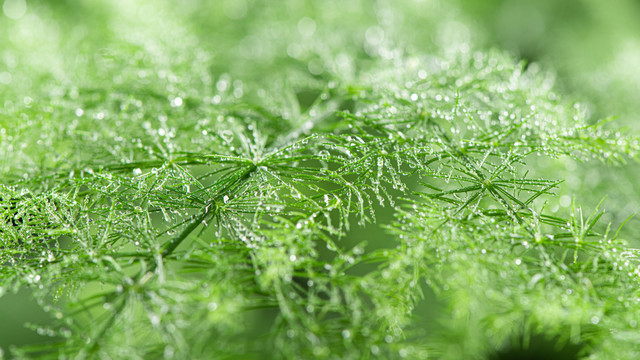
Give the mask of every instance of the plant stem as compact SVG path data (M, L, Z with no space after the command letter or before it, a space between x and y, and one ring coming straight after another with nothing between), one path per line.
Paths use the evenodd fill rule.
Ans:
M166 257L172 254L175 250L206 218L210 213L210 208L213 206L216 211L217 209L217 204L230 190L250 177L251 173L255 171L256 167L255 165L251 165L238 177L225 186L201 209L199 213L180 233L163 245L162 257Z

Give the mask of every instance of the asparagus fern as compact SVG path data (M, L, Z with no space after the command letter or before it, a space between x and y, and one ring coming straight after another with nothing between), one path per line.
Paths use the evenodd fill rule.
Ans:
M15 86L2 90L6 101L0 116L2 151L0 200L0 294L28 287L55 321L35 328L52 339L47 345L6 349L15 357L110 358L481 358L495 357L543 336L559 348L577 345L576 356L597 359L637 357L638 253L605 224L600 224L601 206L588 216L575 204L567 215L546 209L562 182L543 170L543 160L571 158L618 164L638 155L638 138L613 130L608 121L590 122L579 109L554 91L551 77L498 51L475 51L465 26L455 21L455 10L443 6L435 16L432 3L377 4L375 14L359 13L365 2L338 15L330 6L229 2L213 5L193 1L180 8L143 2L82 8L66 15L63 5L35 4L23 18L2 26L25 43L5 39L10 50L4 61ZM412 22L441 32L434 42L418 45L423 38L401 37ZM41 46L60 67L43 64L31 46ZM55 27L54 44L38 44L38 37ZM385 234L369 240L356 237L362 228ZM87 25L84 38L71 37ZM78 16L81 26L64 21ZM19 31L36 24L32 33Z

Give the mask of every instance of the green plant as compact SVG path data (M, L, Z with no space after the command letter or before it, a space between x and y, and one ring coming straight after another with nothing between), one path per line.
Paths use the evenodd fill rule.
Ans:
M193 1L179 8L142 3L90 6L68 12L66 6L35 3L31 18L4 26L30 41L7 44L20 65L12 68L13 89L3 91L7 102L0 115L3 185L0 189L0 293L28 287L54 320L50 325L34 325L36 332L53 337L46 345L10 349L15 357L126 358L498 358L514 348L531 349L527 344L542 341L556 352L601 359L637 357L638 255L600 220L600 205L588 217L575 205L567 216L545 209L562 181L541 176L541 160L566 158L618 163L637 156L638 138L610 129L609 119L592 124L573 104L552 91L552 78L497 51L472 51L464 25L453 21L456 10L412 1L404 5L378 3L373 13L362 13L365 1L338 13L329 5L316 9L313 4L224 2L214 5ZM402 35L413 23L440 31L435 43ZM30 46L41 46L60 67L43 64ZM77 19L96 28L74 40L79 27L60 19ZM54 28L61 34L53 44L40 43L38 25L43 34ZM356 238L359 230L372 228L387 235L369 239ZM36 24L33 33L17 31Z

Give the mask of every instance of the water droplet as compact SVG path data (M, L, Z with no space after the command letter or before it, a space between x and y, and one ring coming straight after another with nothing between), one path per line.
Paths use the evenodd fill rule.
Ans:
M299 33L305 37L311 37L315 32L316 28L316 24L314 20L310 18L306 17L302 18L298 22L297 26Z
M17 20L21 18L26 14L27 10L27 4L25 0L5 0L3 6L3 11L5 16L13 20Z
M182 106L183 102L183 101L181 97L176 97L170 100L170 106L173 107L178 107Z
M372 345L370 349L371 353L374 355L378 355L380 352L380 350L378 346L376 345Z
M233 141L234 137L234 135L232 131L228 130L224 130L219 132L219 136L227 143L229 143Z
M389 335L386 335L384 339L385 341L385 342L389 343L393 342L393 336Z
M164 350L164 358L167 359L173 358L175 354L175 350L173 346L169 345L167 345Z
M385 35L384 30L381 28L377 26L373 26L369 28L368 28L365 33L365 38L368 43L372 45L378 45L382 43L384 39Z
M318 155L324 160L328 159L329 155L330 155L328 151L327 150L323 150L319 152L318 151Z
M0 84L8 85L9 84L12 82L12 75L8 72L0 72Z

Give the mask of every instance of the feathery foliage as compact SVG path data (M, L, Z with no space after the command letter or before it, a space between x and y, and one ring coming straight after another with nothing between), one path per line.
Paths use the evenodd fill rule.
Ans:
M35 331L52 339L43 345L6 349L14 357L89 358L443 358L492 358L542 338L559 352L575 348L575 357L630 359L638 357L638 251L627 246L601 219L600 206L589 216L574 204L568 215L546 210L562 180L541 176L540 159L570 158L618 164L638 155L638 137L612 130L608 120L590 123L580 108L554 92L552 77L499 51L476 51L467 27L458 22L453 6L433 2L377 3L370 13L366 2L326 3L228 1L214 4L192 0L178 6L162 2L74 4L31 2L27 15L3 26L7 51L3 64L12 86L1 90L6 102L0 113L0 214L0 294L29 288L53 319L51 324L34 324ZM386 235L362 240L353 235L365 227ZM431 38L409 32L412 26L439 34Z

